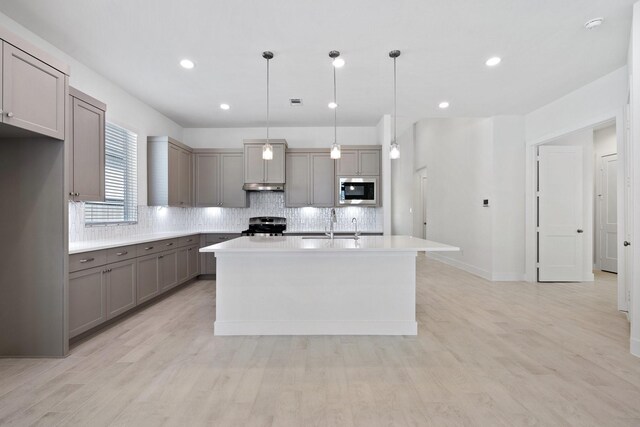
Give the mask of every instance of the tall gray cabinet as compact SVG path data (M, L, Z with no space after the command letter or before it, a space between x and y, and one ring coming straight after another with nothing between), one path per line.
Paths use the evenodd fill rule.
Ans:
M70 130L68 138L67 169L69 184L69 198L75 201L104 201L105 197L105 121L106 105L70 86L68 110L70 114Z
M244 156L242 151L234 150L194 150L194 190L195 200L194 205L198 207L224 207L243 208L248 206L248 194L242 189L244 182Z
M166 136L150 136L147 141L148 201L149 206L164 206L187 207L192 206L192 149L178 141Z

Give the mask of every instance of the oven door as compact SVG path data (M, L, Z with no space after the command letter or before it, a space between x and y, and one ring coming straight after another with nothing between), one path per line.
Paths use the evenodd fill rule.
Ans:
M338 196L339 205L377 205L377 178L352 178L340 177L338 184Z

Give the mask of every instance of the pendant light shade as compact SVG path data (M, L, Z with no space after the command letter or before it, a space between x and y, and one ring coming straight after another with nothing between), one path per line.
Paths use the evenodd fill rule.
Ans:
M270 123L269 108L270 104L269 103L270 99L269 94L270 72L270 61L274 56L273 52L268 51L262 52L262 57L267 61L266 84L266 142L263 146L262 153L262 158L265 160L273 160L273 148L269 141L269 127Z
M394 74L393 79L394 85L393 89L394 103L394 120L393 129L394 127L393 140L390 149L390 158L394 160L400 158L400 148L397 142L397 135L396 137L397 129L397 84L396 61L397 57L399 57L401 53L399 50L393 50L389 52L389 57L393 58L393 70Z
M331 159L341 159L341 148L337 141L337 112L338 106L337 102L336 75L336 69L344 65L344 61L340 58L339 59L340 53L339 51L330 51L328 56L332 59L333 79L333 101L329 104L329 108L332 108L334 112L334 141L331 147L330 154ZM342 65L336 65L336 60L340 64Z

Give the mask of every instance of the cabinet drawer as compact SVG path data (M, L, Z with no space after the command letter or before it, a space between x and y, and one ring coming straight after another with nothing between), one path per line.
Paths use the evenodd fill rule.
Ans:
M137 257L136 245L131 245L129 246L120 247L109 249L107 251L107 263L112 263L126 260Z
M137 245L136 250L138 256L142 256L150 254L154 254L160 252L176 248L178 245L178 239L168 239L166 240L156 241Z
M192 235L190 236L180 237L178 240L178 247L182 247L194 245L199 243L199 236L197 235Z
M69 255L69 272L73 272L90 268L97 267L103 265L107 263L107 256L105 250L98 251L94 251Z

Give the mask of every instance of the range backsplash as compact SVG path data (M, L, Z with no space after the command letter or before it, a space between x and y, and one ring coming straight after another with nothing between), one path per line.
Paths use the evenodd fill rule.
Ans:
M250 197L250 208L168 208L138 206L138 223L130 225L84 226L84 203L69 202L69 238L70 242L119 238L127 236L160 232L213 230L220 231L238 232L247 228L249 218L255 216L282 216L287 218L287 231L323 231L328 224L331 208L288 208L284 206L284 193L274 192L251 192ZM346 207L336 209L337 217L336 231L353 231L353 226L350 219L357 218L360 231L381 232L383 228L381 208Z

